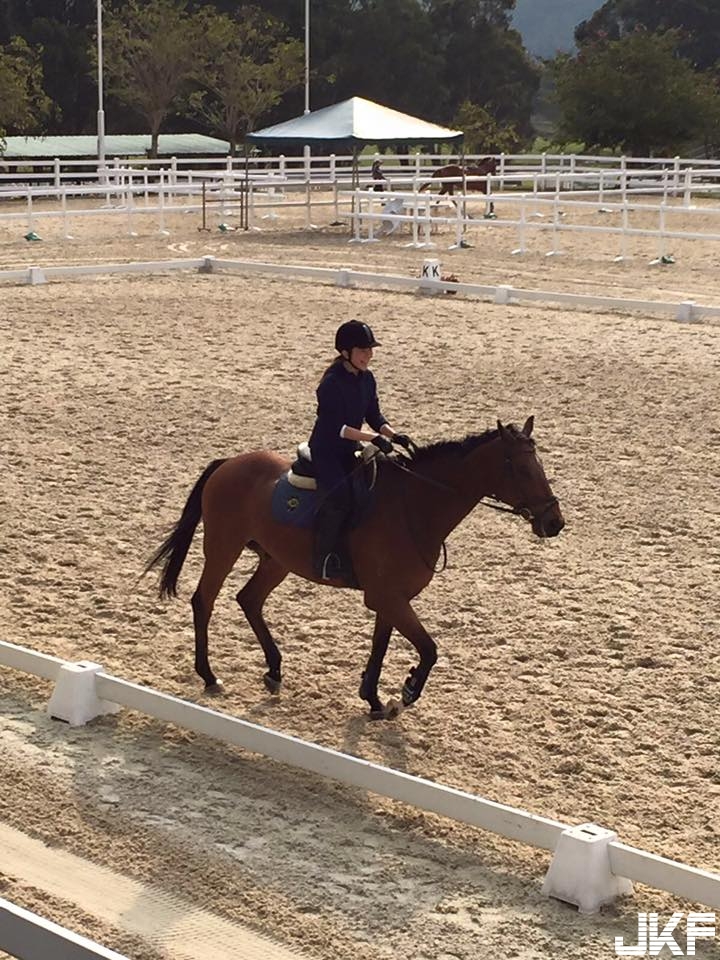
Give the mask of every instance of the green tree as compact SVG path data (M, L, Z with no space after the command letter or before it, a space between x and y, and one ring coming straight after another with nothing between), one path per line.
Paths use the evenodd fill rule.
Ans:
M475 0L428 0L429 14L444 66L439 77L441 87L446 93L445 111L450 115L457 112L462 102L467 101L483 106L501 126L513 125L524 137L530 133L530 121L533 99L539 86L540 74L539 67L532 63L517 32L508 28L507 23L514 1L489 5Z
M717 89L709 77L694 70L689 62L675 55L678 35L673 31L660 35L638 30L618 40L601 40L585 44L576 56L562 55L550 64L556 83L556 96L561 111L560 134L583 141L589 146L618 147L637 156L654 152L668 154L677 152L689 141L705 134L709 117L718 99Z
M335 86L340 98L356 95L366 97L398 110L438 121L446 120L441 76L442 61L430 19L417 0L357 0L353 13L352 32L343 41L342 51L333 58L333 73L338 77Z
M674 0L663 2L656 0L608 0L593 15L590 19L579 25L576 31L576 38L579 45L602 38L619 39L640 27L654 33L664 33L670 30L677 30L677 49L679 54L691 62L696 69L705 70L717 63L720 56L720 8L717 0Z
M41 62L42 50L38 48L31 48L22 38L16 37L0 48L0 143L7 133L31 135L43 133L45 123L51 114L53 105L45 93L42 86L43 79Z
M186 0L131 0L106 17L104 31L104 67L108 89L119 99L130 106L147 122L151 135L151 157L157 157L158 138L161 127L168 116L184 107L202 69L202 58L198 56L198 48L203 46L202 21L188 12Z
M496 119L483 107L466 100L461 105L452 123L453 128L464 130L464 146L467 153L488 153L515 152L522 141L516 130L512 125L504 126L499 125Z
M42 64L45 87L59 107L48 119L48 133L73 133L86 132L94 128L97 105L97 87L91 71L90 44L94 42L95 0L64 0L60 3L55 0L0 0L0 43L7 42L12 36L21 36L30 47L42 47Z
M232 154L243 136L254 129L259 118L278 104L287 91L301 84L304 74L304 46L299 41L287 38L285 29L281 23L256 8L246 8L239 12L238 19L209 10L204 11L204 35L208 55L200 78L201 88L190 97L191 109L212 132L228 139Z

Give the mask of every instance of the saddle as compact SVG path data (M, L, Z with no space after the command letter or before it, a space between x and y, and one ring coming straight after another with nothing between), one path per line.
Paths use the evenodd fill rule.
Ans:
M317 485L309 443L306 441L299 443L296 449L296 458L287 474L287 480L290 485L303 490L317 490ZM362 448L354 454L369 470L370 476L366 478L365 486L369 491L374 487L377 470L377 461L378 451L373 444L362 444Z
M317 489L317 482L316 482L309 443L305 441L298 444L296 451L296 458L291 467L287 475L287 479L290 484L300 489L311 490Z
M272 515L279 523L308 528L313 526L316 505L317 487L308 442L298 444L296 458L291 467L276 483L272 500ZM360 523L369 506L377 474L376 449L371 443L357 453L365 468L353 475L353 491L354 507L351 519L351 527Z

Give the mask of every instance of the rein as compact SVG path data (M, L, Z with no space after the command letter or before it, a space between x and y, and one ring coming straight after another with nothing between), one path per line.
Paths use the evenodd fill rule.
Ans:
M507 506L498 502L487 502L483 497L478 501L479 505L501 512L506 512L512 515L519 516L528 521L541 520L548 511L559 502L557 497L553 496L535 506L522 504L515 507ZM398 459L386 458L386 462L390 463L394 468L445 492L457 495L458 491L453 487L412 470ZM406 500L403 496L403 502L407 523L417 551L426 566L433 574L443 572L447 566L447 550L446 541L442 540L443 565L438 569L428 563L421 551L413 532ZM488 494L493 500L498 501L497 497L493 494Z

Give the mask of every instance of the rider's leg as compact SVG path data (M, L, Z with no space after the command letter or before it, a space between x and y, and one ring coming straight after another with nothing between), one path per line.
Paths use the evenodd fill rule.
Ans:
M343 578L351 572L347 549L343 541L351 506L351 491L345 472L334 470L329 478L324 475L318 477L318 505L315 517L314 540L314 566L316 574L322 579L326 580Z

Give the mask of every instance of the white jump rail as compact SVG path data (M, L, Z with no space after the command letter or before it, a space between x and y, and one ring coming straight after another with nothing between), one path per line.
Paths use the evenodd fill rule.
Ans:
M106 674L99 665L87 663L71 664L0 640L0 664L55 680L56 692L80 677L86 691L88 681L94 685L90 695L98 704L86 714L89 718L110 707L122 706L191 731L263 755L281 763L317 774L493 833L538 848L556 852L546 880L546 891L583 907L583 902L574 898L573 886L581 885L589 862L581 858L571 865L571 882L547 887L557 863L562 844L580 841L604 840L604 869L611 880L623 883L637 881L711 907L720 907L720 875L692 867L615 841L615 834L595 827L598 836L592 837L592 824L574 828L560 822L326 748Z
M22 960L129 960L125 956L101 946L67 929L0 898L0 949Z

